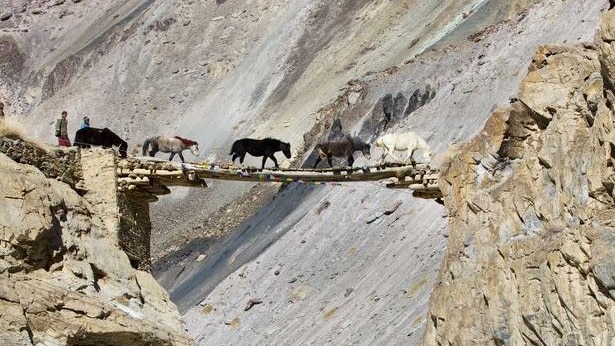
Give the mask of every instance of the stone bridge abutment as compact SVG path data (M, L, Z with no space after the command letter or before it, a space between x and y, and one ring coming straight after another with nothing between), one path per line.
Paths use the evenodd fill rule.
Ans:
M151 266L150 257L150 242L151 226L149 210L149 203L157 198L142 189L119 189L117 173L117 157L113 150L81 150L80 162L82 171L81 186L84 192L84 198L94 205L105 224L110 238L114 240L127 254L132 264L136 269L149 270Z
M76 148L61 148L50 146L41 147L33 143L16 139L0 138L0 151L18 163L28 164L37 167L46 177L62 181L69 185L95 207L97 213L102 219L107 230L108 237L114 241L128 256L134 268L149 271L151 266L150 253L150 243L151 225L149 211L149 203L157 199L155 195L142 188L133 188L123 189L118 182L117 164L118 158L113 150L97 148L90 150L80 150ZM157 188L157 193L167 193L168 189Z

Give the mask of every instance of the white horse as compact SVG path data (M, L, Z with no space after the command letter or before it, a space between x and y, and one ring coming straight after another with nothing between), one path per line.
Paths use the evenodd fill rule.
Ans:
M145 140L143 146L142 151L143 157L147 154L149 148L149 156L154 157L157 152L160 151L166 153L171 153L169 159L171 162L176 153L180 157L181 161L185 162L182 151L189 148L194 156L198 156L199 152L198 143L195 141L177 136L172 137L154 136Z
M408 132L404 133L398 133L386 134L380 137L374 142L374 146L383 148L384 151L381 157L381 164L384 163L385 157L389 155L398 162L402 161L391 152L396 151L408 151L408 156L405 161L410 160L416 149L422 150L426 158L428 164L431 162L432 152L425 140L417 134L413 132Z

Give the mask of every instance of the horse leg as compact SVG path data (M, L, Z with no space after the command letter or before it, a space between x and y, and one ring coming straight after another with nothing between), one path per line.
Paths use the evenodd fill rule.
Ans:
M273 161L276 168L280 168L279 167L277 160L273 154L269 156L272 160Z
M316 161L314 165L313 166L314 170L316 168L321 161L321 157L319 156L318 156Z
M413 148L413 149L409 151L409 155L406 160L406 162L414 163L415 161L413 159L413 155L416 149L417 148Z
M263 155L262 161L262 165L261 169L264 169L266 160L267 160L267 155Z
M385 158L389 152L388 148L385 145L384 148L383 153L380 160L380 164L384 164L385 162Z
M185 162L182 152L178 152L178 156L179 156L182 162Z
M154 141L152 142L150 142L150 148L151 150L149 152L150 157L154 157L155 155L159 150L159 148L156 142Z
M426 160L425 164L430 164L432 159L432 155L431 151L427 149L425 154Z
M354 162L354 158L352 154L351 153L348 157L348 164L351 168Z
M328 154L327 156L327 160L329 164L330 167L333 167L332 163L332 159L333 155L332 154Z
M172 161L175 155L175 152L171 152L171 154L169 158L169 161Z
M242 153L240 157L239 157L240 159L240 163L242 167L243 165L243 164L245 157L245 153Z

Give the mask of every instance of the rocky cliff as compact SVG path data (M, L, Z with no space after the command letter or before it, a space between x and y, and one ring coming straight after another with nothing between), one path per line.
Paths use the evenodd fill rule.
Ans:
M593 74L577 88L571 82L597 65L592 45L561 49L555 46L591 41L607 1L550 0L344 1L297 0L215 1L13 1L0 4L0 96L8 102L7 115L24 123L37 140L52 141L49 123L64 108L70 112L69 132L75 129L82 114L90 116L94 126L110 126L136 149L145 137L158 134L183 135L199 140L204 154L226 162L230 142L240 136L275 136L292 142L295 166L313 160L312 146L322 138L348 131L369 141L382 132L413 130L424 136L435 151L437 167L451 146L481 136L443 164L443 190L448 194L447 207L373 184L252 188L252 184L208 182L208 191L174 190L172 196L153 205L153 256L160 257L158 277L182 311L189 335L200 344L419 344L427 327L424 343L548 343L558 330L570 339L604 341L609 335L593 337L606 328L599 311L609 312L609 300L600 285L609 277L608 261L595 260L608 253L609 247L593 246L590 265L583 264L574 246L560 247L564 263L554 258L548 270L516 282L506 258L526 251L490 252L491 212L504 218L518 207L520 217L498 228L498 236L540 245L535 239L551 235L550 249L564 243L558 209L540 197L561 194L573 214L600 208L573 201L585 193L595 201L607 197L597 186L604 175L588 168L601 165L594 158L576 163L560 149L560 142L572 143L580 129L564 127L538 147L542 137L558 120L577 112L586 120L585 128L598 129L609 103L601 99L600 82L610 89L608 79ZM163 293L150 298L123 254L106 248L121 264L111 265L95 250L91 260L71 251L100 245L69 232L84 233L81 226L64 230L67 258L105 270L70 269L87 282L108 283L99 277L121 278L98 298L115 333L85 333L76 327L74 315L61 312L82 310L58 304L31 312L61 318L70 333L55 336L56 329L37 324L36 334L21 317L14 338L35 335L72 343L76 334L98 344L140 339L155 343L183 343L176 312ZM548 284L547 274L559 270L560 286L544 286L545 297L556 287L574 292L550 294L550 298L583 297L584 287L595 293L582 301L564 299L559 311L535 298L535 283ZM512 174L524 161L551 171L560 182L539 195L535 169ZM119 310L142 311L144 332L127 333ZM526 307L507 310L508 292L497 295L502 287L523 289ZM475 197L498 182L511 181L507 193L521 198ZM518 91L537 46L549 43L532 65L535 82ZM601 244L588 228L595 219L580 215L586 232L577 244ZM72 267L51 265L27 273L52 278ZM505 281L481 265L492 259L513 279ZM11 295L7 301L17 313L35 305ZM539 95L540 81L566 81L552 92ZM572 72L557 72L549 62L561 56ZM488 121L491 111L508 103L511 97L520 99ZM545 269L538 254L531 258L539 268L526 267L529 274ZM83 226L99 241L103 227ZM80 207L98 226L105 223L90 210ZM374 163L379 152L370 160L357 156L357 165ZM564 217L565 226L574 231L574 217ZM584 175L563 174L564 167L581 171ZM544 311L554 311L554 323L547 322ZM84 219L75 210L67 222ZM462 257L457 250L467 242L469 250ZM606 65L597 69L605 76L612 70ZM449 227L455 232L446 251ZM591 148L608 147L598 139ZM152 322L163 326L150 334ZM514 264L525 267L525 256ZM581 193L569 191L577 183ZM429 303L435 283L439 287Z
M449 241L439 280L432 298L425 344L502 345L530 344L535 345L612 345L615 341L615 256L615 197L613 188L615 184L614 69L615 11L610 11L604 16L594 44L569 46L549 45L538 48L520 87L518 100L493 112L479 135L450 153L454 157L443 164L440 184L449 214Z
M38 169L29 165L16 163L3 154L0 154L0 225L0 342L4 345L25 345L46 344L69 345L186 345L193 343L183 332L181 320L176 308L166 293L149 273L133 269L127 256L114 241L118 236L110 234L97 210L66 183L48 178ZM52 175L56 172L52 169L47 171Z

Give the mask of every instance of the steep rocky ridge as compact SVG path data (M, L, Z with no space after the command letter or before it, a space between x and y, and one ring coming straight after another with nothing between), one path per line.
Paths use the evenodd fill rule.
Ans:
M575 344L611 345L615 339L614 263L613 254L615 229L613 215L615 205L614 184L615 139L614 135L613 52L612 45L615 29L615 12L610 11L604 17L594 45L560 46L540 46L519 89L519 100L494 112L478 136L452 153L452 158L443 164L441 185L449 212L449 243L432 302L425 344L505 345L510 344L532 344L536 345Z
M42 61L34 79L19 90L21 97L10 105L10 115L22 119L39 138L50 138L47 122L64 107L70 109L72 130L81 114L94 115L94 125L113 127L135 146L144 136L159 133L192 135L202 143L206 155L214 151L224 161L230 141L242 135L275 135L291 140L296 152L295 165L309 159L311 146L320 138L328 136L332 124L370 139L379 131L418 130L436 150L439 162L449 145L469 139L481 128L492 110L517 94L517 89L537 44L590 41L606 1L546 1L524 1L440 1L436 3L409 1L344 2L349 12L330 16L329 2L297 1L212 2L128 2L131 9L144 5L138 12L122 10L121 2L105 2L113 15L99 13L95 4L87 10L65 1L62 6L89 13L72 17L72 23L88 27L96 15L126 37L118 41L93 28L77 47L93 41L106 47L92 64L67 64L70 78L54 84L54 93L43 100L42 85L58 60ZM245 221L232 235L208 248L196 244L162 279L184 312L189 333L202 344L280 343L419 343L426 323L428 301L445 248L447 223L440 205L368 184L333 188L288 187L257 214ZM197 238L202 230L183 226L196 223L249 189L251 185L214 183L212 190L200 192L174 191L174 196L154 207L159 227L155 239L171 234L177 241L155 243L162 252L168 244L181 244L187 231ZM30 52L23 49L28 33L8 37L18 66L25 66ZM309 36L309 30L321 35L320 27L329 29L327 45ZM250 298L263 299L263 303L243 312ZM59 6L48 8L44 13L55 19ZM16 90L2 86L2 96L11 95ZM64 50L61 62L73 56ZM439 48L419 55L428 47ZM48 36L42 29L40 41ZM2 25L13 25L8 18ZM348 25L335 26L336 20Z
M366 74L400 65L447 37L448 43L466 40L464 33L474 32L514 16L535 1L450 1L431 3L408 1L347 1L338 7L332 3L319 1L294 1L214 2L190 1L173 4L166 2L135 0L96 2L13 1L2 6L2 12L12 15L0 23L4 42L11 47L9 62L23 61L17 66L7 65L0 70L3 82L13 83L0 88L1 98L9 102L8 113L27 124L37 138L51 140L48 123L64 108L70 112L69 131L75 129L81 116L88 115L96 126L112 128L136 148L146 136L157 134L182 134L199 140L205 155L217 154L217 160L226 160L231 139L244 135L275 135L289 140L299 154L312 143L303 144L303 133L319 121L317 110L338 96L337 91L349 81ZM183 203L174 198L160 202L161 213L186 214L173 208L186 204L186 210L200 209L201 220L247 191L252 185L213 183L208 191L175 193ZM579 19L550 21L546 11L541 39L550 41L565 33L582 32L578 26L591 26L592 7L602 6L597 3L585 3L571 8ZM199 233L198 224L180 217L166 218L155 219L156 231L191 229ZM429 80L449 67L466 64L464 60L452 60L439 71L428 69L405 82L400 78L390 82L392 89L406 89L403 85L423 79ZM549 8L562 6L556 2L545 1L537 5ZM538 43L520 32L519 37L529 45ZM354 108L356 118L371 110ZM514 52L506 59L525 61ZM482 119L475 117L475 126L480 126ZM160 252L171 246L160 244ZM471 74L461 73L462 80ZM204 205L201 200L214 201ZM538 25L532 35L538 35ZM508 71L497 71L501 76Z
M37 168L15 162L0 153L0 168L3 178L0 182L0 280L0 341L5 345L59 344L66 345L102 344L161 345L188 345L193 343L182 331L180 316L167 294L149 273L133 269L127 256L111 239L116 238L111 235L94 207L75 192L68 184L45 177Z
M2 6L2 12L12 15L0 23L11 63L0 69L5 86L0 86L0 98L9 101L8 113L27 124L37 138L51 140L48 123L64 108L70 113L69 132L75 129L82 114L90 116L94 126L110 127L136 147L147 136L158 134L179 134L198 139L205 155L217 154L217 160L226 160L231 140L244 135L274 135L289 140L300 154L304 148L303 133L319 121L315 112L337 96L337 91L349 81L370 72L379 71L402 63L436 43L462 26L462 32L479 29L515 15L533 1L440 1L431 3L411 1L345 1L338 3L308 0L297 1L265 0L246 2L185 1L173 4L165 1L133 0L121 1L58 2L54 1L13 1ZM201 220L247 191L252 185L213 183L208 191L176 192L188 211L198 209ZM155 220L161 234L174 230L190 229L197 232L198 222L163 216ZM178 197L160 202L160 211L152 215L186 214L176 208ZM173 246L156 243L162 253ZM477 21L472 14L488 13ZM201 200L214 201L204 205Z

